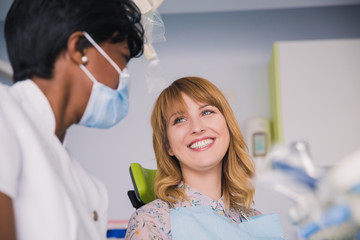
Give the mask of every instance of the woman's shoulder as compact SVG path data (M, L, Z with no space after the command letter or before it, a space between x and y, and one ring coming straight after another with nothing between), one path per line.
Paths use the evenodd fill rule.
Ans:
M244 219L246 220L250 218L256 216L261 215L263 214L259 211L253 208L251 208L247 210L244 208L230 208L229 216L235 223L239 223L243 221L240 219Z
M169 209L170 211L170 207L169 203L163 200L158 198L158 199L153 200L155 201L149 202L150 203L143 205L145 206L142 206L143 209L156 208L160 208L164 209L162 208Z
M164 217L164 215L168 215L170 212L170 207L169 203L165 201L160 199L157 199L141 207L134 212L132 217L151 218L157 218Z
M125 239L168 239L171 234L170 217L170 207L168 203L160 199L157 199L149 203L136 210L130 218Z
M253 208L250 208L250 209L246 211L246 215L249 217L258 216L258 215L262 215L263 214L259 211Z

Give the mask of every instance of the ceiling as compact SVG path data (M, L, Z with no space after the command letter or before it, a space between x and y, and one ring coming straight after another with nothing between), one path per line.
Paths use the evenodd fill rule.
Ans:
M166 0L159 6L159 12L162 14L195 13L206 12L214 12L235 11L258 10L274 9L289 8L308 7L335 6L356 4L360 4L360 0Z
M192 13L213 12L236 11L256 10L273 9L286 8L309 7L334 6L356 4L360 4L360 0L165 0L158 9L161 14L175 14ZM13 0L0 0L0 21L4 19L9 8ZM153 1L160 1L158 0L150 0Z

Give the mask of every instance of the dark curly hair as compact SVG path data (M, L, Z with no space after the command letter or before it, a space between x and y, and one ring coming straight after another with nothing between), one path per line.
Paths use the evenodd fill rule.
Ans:
M37 76L43 78L51 78L56 58L66 49L68 39L73 32L80 31L87 31L98 44L108 40L115 43L127 40L130 51L130 58L140 56L143 52L144 30L140 22L141 18L141 13L135 4L130 0L19 0L15 0L12 5L6 17L5 24L5 36L8 54L14 73L14 81L24 80L33 76ZM85 40L79 48L85 48L91 45Z

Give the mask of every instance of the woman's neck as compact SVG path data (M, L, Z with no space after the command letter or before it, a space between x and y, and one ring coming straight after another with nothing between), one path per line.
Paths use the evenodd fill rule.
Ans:
M209 173L199 174L197 171L196 173L192 172L183 175L184 183L195 189L205 195L216 201L220 199L222 195L222 189L221 172L221 168L220 171Z

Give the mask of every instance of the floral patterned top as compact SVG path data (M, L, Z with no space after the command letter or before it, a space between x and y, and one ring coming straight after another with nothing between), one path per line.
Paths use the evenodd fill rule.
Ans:
M168 203L160 199L156 199L138 209L130 218L126 234L125 239L138 240L142 239L147 240L149 239L154 240L162 239L167 240L172 240L170 217L170 213L171 207ZM230 208L230 212L226 213L223 198L216 201L202 194L193 188L185 184L185 188L181 182L178 186L180 188L184 188L185 192L189 199L189 201L181 202L183 201L178 201L174 207L210 206L214 211L221 215L223 215L233 222L235 223L239 223L243 221L242 214L237 210L233 208ZM244 214L248 217L262 214L258 211L252 208Z

